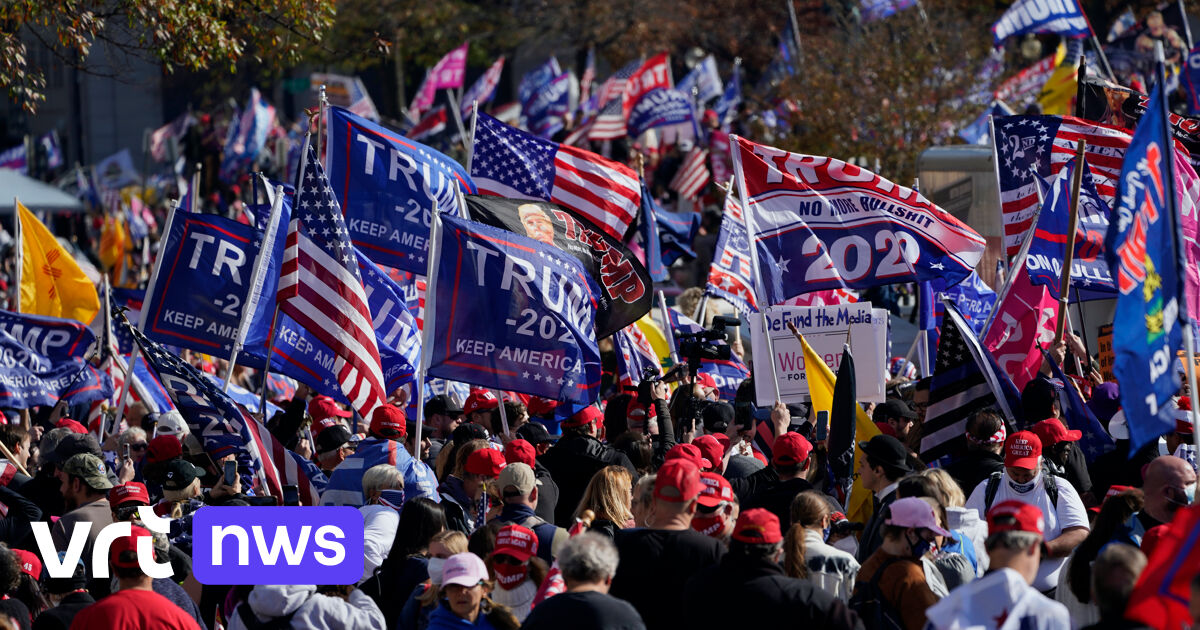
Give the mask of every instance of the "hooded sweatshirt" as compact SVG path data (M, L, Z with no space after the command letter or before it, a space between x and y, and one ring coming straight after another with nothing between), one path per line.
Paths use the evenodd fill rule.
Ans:
M340 598L317 594L315 585L259 585L252 590L246 602L238 607L248 606L261 622L291 614L291 627L296 629L319 630L387 630L384 616L372 599L358 590L352 591L347 601ZM246 626L242 623L240 610L233 613L228 630L246 630Z
M1023 577L1013 569L1004 568L989 573L980 579L960 587L926 610L929 627L938 630L961 630L984 627L1000 630L1070 630L1071 626L1068 611L1063 605L1046 597L1026 583Z

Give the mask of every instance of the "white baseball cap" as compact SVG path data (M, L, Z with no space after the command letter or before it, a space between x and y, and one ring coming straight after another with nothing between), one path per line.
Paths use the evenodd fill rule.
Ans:
M159 415L154 432L154 436L167 435L172 435L182 440L182 436L189 434L190 430L186 422L178 411L174 410L170 410Z
M466 587L472 587L488 579L488 571L483 561L473 553L466 552L453 555L447 559L444 565L442 587L452 584L456 584Z

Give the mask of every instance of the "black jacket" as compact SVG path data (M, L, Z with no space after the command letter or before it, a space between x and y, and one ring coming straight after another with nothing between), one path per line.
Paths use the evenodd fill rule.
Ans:
M1069 442L1066 448L1066 456L1061 464L1052 456L1045 457L1046 461L1054 466L1054 472L1068 481L1081 497L1085 494L1091 492L1093 486L1086 459L1078 444Z
M964 495L969 497L975 488L989 477L992 473L1004 470L1003 455L988 451L971 450L964 456L946 467L946 471L957 481Z
M32 535L31 522L43 520L43 511L32 501L10 487L0 487L0 502L7 506L9 510L5 518L0 518L0 541L12 547L34 550L36 548Z
M860 543L856 557L860 564L865 562L880 546L882 542L882 534L881 530L883 521L882 514L883 510L896 500L896 491L894 490L880 500L876 500L873 514L866 526L860 539Z
M797 494L812 489L813 485L805 478L796 478L777 483L753 495L742 504L742 509L765 508L779 518L781 530L785 531L791 524L791 515L790 510L792 502Z
M734 628L781 627L780 622L786 620L788 627L836 630L863 630L863 622L843 602L816 587L809 581L787 577L777 563L761 559L753 559L741 554L729 553L716 565L702 570L693 576L685 586L683 611L686 620L680 627ZM732 601L737 605L724 605Z
M538 488L538 501L536 509L536 515L548 522L555 522L555 512L559 497L559 489L550 472L541 462L535 460L534 470L537 481L541 482Z
M66 595L57 606L44 611L33 621L32 630L68 630L74 618L79 611L95 602L92 596L86 592L81 593L71 593Z
M637 478L637 472L626 455L602 443L593 436L570 431L538 459L552 475L558 487L559 495L554 516L555 525L570 527L574 513L590 481L597 471L611 465L621 465L628 469L633 477Z

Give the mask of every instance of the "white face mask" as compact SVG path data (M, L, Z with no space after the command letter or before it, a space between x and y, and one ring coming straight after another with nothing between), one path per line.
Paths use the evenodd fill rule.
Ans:
M854 536L848 536L834 542L832 546L840 550L844 551L853 555L857 554L858 548L858 542Z
M429 559L427 569L429 577L432 583L440 586L442 582L445 559L433 557Z

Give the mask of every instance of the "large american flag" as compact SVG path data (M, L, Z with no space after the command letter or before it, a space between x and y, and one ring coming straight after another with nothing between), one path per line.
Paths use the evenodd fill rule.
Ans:
M625 119L622 103L629 78L641 68L641 60L635 60L609 77L600 88L598 102L599 111L588 134L588 140L608 140L620 138L626 135Z
M697 146L693 148L679 168L674 177L669 184L669 188L677 192L683 197L689 199L696 199L709 182L711 178L711 174L707 165L708 154L707 150Z
M296 202L288 231L277 297L280 309L331 349L336 356L333 367L341 391L363 418L370 418L372 411L387 399L379 352L356 255L340 209L314 149L307 139Z
M754 291L753 275L749 249L750 243L746 229L744 216L741 205L732 193L727 196L723 216L707 281L706 292L725 299L735 306L739 311L747 315L759 311Z
M481 112L477 119L471 175L481 193L511 198L544 200L560 204L582 214L615 238L623 239L639 208L641 196L639 180L636 174L628 167L585 150L544 140L504 124Z

